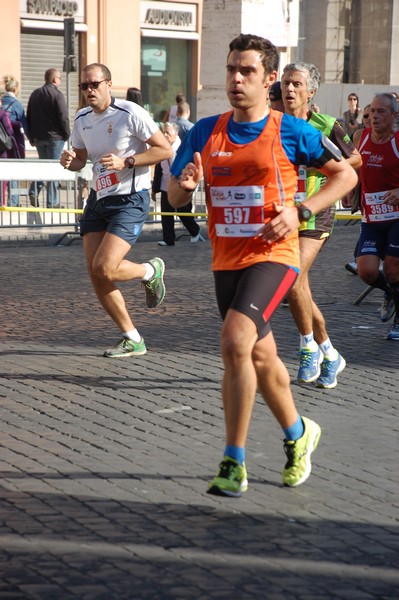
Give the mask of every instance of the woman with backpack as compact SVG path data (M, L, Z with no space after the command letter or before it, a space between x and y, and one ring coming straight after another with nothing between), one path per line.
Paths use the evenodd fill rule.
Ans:
M18 99L17 96L19 92L19 83L13 75L7 75L3 77L5 93L3 95L3 105L2 107L9 115L11 122L19 121L27 137L28 134L28 125L24 108L22 104Z
M7 112L10 118L11 124L13 129L14 137L13 149L9 157L18 159L25 158L25 137L24 132L27 136L28 130L28 125L23 105L17 98L19 90L19 83L13 75L5 75L4 80L5 93L3 96L3 110ZM15 192L19 186L18 181L11 181L10 184L8 206L19 206L19 194Z
M9 116L6 111L2 107L2 99L0 95L0 129L1 127L0 136L0 159L9 158L14 144L13 142L14 138L13 130ZM1 205L5 205L6 189L6 183L4 180L1 184L0 192L1 200Z

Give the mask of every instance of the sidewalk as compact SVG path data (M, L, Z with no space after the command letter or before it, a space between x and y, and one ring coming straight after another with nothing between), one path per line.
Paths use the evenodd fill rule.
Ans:
M1 308L0 347L1 513L0 600L360 600L398 598L399 580L398 471L395 458L398 445L399 345L383 339L388 326L377 318L381 295L375 290L357 307L352 303L366 286L342 267L350 259L359 228L337 225L334 235L321 254L312 273L314 296L325 316L332 340L349 363L334 390L322 390L296 384L298 336L288 309L280 307L272 321L280 355L288 366L299 411L319 422L323 431L309 481L295 489L281 487L281 473L285 460L281 431L258 397L247 446L248 492L240 499L219 498L205 493L223 455L224 429L220 392L222 369L218 337L220 329L210 269L210 242L191 244L185 236L174 247L160 248L154 239L143 237L131 254L139 262L157 255L165 259L167 294L159 310L146 310L143 289L136 283L123 285L125 297L149 350L144 357L109 360L100 354L118 339L116 328L100 307L89 284L81 242L62 248L33 243L0 243Z

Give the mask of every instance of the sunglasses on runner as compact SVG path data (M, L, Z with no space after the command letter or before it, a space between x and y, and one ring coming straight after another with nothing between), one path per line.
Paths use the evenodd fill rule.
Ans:
M103 79L105 80L90 82L85 82L78 85L79 89L83 91L87 91L89 88L90 87L92 89L98 89L99 85L103 82L108 80L107 79Z
M365 119L369 118L369 114L364 114L363 117Z

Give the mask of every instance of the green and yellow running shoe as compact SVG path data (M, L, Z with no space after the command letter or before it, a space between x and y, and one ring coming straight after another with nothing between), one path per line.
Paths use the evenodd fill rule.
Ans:
M219 466L219 471L217 475L210 483L207 493L214 495L228 496L233 497L240 497L243 492L247 491L248 487L247 474L245 463L241 465L238 461L228 456L225 456Z
M321 429L318 424L303 416L304 432L301 438L295 441L284 441L284 449L288 460L283 470L282 477L284 485L294 487L303 483L309 476L311 472L311 454L316 449L321 435Z

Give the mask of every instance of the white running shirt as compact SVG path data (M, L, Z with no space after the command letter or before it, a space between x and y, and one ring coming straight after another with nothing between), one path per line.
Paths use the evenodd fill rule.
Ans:
M148 166L141 167L125 168L120 171L109 171L104 169L100 162L101 157L110 153L122 158L145 152L147 148L146 142L159 128L144 108L132 102L112 98L111 104L103 113L95 113L91 107L83 108L76 113L71 139L72 147L78 149L86 149L90 160L93 164L93 177L91 186L97 193L97 198L101 198L111 195L129 194L151 188L150 170Z

